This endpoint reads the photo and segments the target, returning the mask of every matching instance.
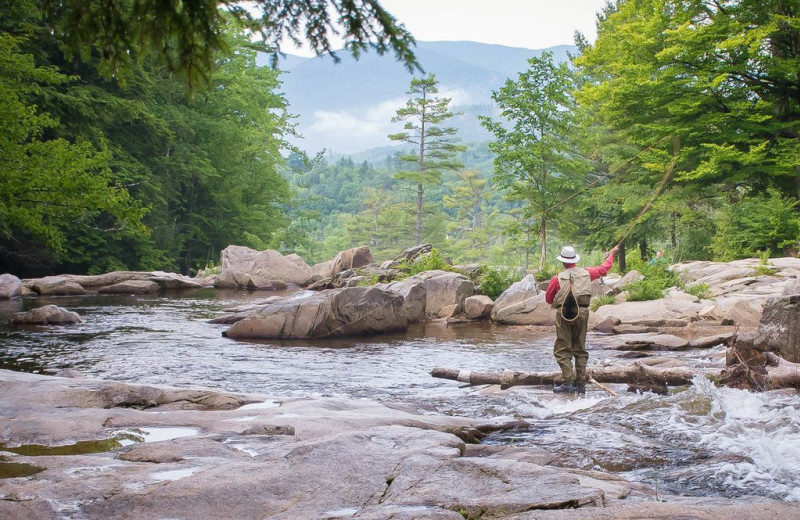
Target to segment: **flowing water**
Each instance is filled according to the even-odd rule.
[[[540,447],[556,455],[563,466],[606,471],[674,493],[708,496],[759,496],[800,503],[800,395],[795,391],[777,391],[760,394],[716,387],[699,378],[690,388],[673,389],[668,396],[626,394],[623,386],[612,386],[621,393],[616,397],[590,385],[585,397],[556,396],[544,388],[513,388],[504,392],[430,377],[429,372],[434,366],[479,371],[522,370],[555,371],[551,331],[480,323],[448,325],[430,324],[413,327],[407,333],[317,341],[238,341],[221,337],[227,326],[207,322],[225,314],[225,308],[254,303],[273,293],[233,293],[208,289],[160,297],[100,296],[24,299],[0,302],[0,368],[50,375],[69,368],[84,375],[113,380],[186,387],[205,386],[228,391],[267,394],[277,397],[308,396],[367,398],[410,407],[422,413],[452,414],[478,418],[515,417],[530,422],[530,431],[492,434],[485,443]],[[79,312],[84,323],[61,327],[13,327],[7,324],[12,313],[51,303]],[[723,366],[724,348],[675,354],[690,366]],[[619,353],[594,349],[589,335],[590,364],[613,358]]]

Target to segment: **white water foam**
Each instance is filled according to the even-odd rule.
[[[713,475],[726,486],[750,493],[754,487],[770,490],[772,495],[787,501],[800,502],[800,417],[796,395],[791,396],[779,391],[759,393],[729,388],[718,388],[703,378],[697,378],[689,391],[709,399],[709,408],[706,414],[679,412],[673,415],[674,425],[682,430],[704,448],[741,457],[741,461],[735,460],[722,464]]]

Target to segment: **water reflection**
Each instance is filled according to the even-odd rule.
[[[210,324],[208,320],[225,315],[225,310],[261,302],[277,293],[247,293],[206,290],[158,296],[91,296],[0,301],[0,368],[52,374],[68,368],[90,376],[129,382],[190,387],[201,386],[286,397],[323,396],[356,398],[367,397],[428,412],[487,418],[511,415],[531,422],[531,431],[493,435],[487,442],[541,446],[557,454],[561,465],[612,472],[646,484],[658,483],[660,489],[688,494],[725,496],[753,494],[800,502],[800,400],[796,392],[756,394],[714,387],[705,381],[665,396],[625,394],[623,385],[615,388],[623,393],[615,398],[591,385],[585,397],[556,396],[546,389],[518,388],[502,391],[431,378],[429,374],[434,366],[482,371],[517,370],[555,370],[550,329],[495,326],[489,323],[444,325],[440,323],[414,326],[407,333],[358,338],[335,338],[316,341],[237,341],[221,336],[227,325]],[[65,327],[14,328],[7,324],[10,314],[51,302],[79,313],[85,322]],[[691,366],[723,366],[724,348],[672,354]],[[591,364],[620,356],[619,352],[594,349],[590,335]]]

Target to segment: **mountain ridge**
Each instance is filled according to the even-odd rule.
[[[408,98],[406,94],[413,75],[391,56],[366,53],[358,61],[344,51],[337,51],[341,61],[336,64],[330,56],[304,58],[290,55],[278,60],[278,68],[285,71],[281,76],[283,92],[290,105],[288,110],[297,116],[297,131],[306,138],[292,141],[298,147],[312,153],[325,149],[346,154],[392,144],[387,135],[400,129],[398,125],[391,123],[391,119]],[[501,87],[506,80],[527,69],[527,60],[549,50],[559,62],[569,59],[569,53],[578,52],[575,46],[561,45],[543,49],[528,49],[467,41],[420,42],[414,50],[426,74],[433,73],[439,83],[439,97],[450,98],[453,111],[468,113],[471,119],[479,115],[492,115],[493,103],[491,93]],[[453,118],[452,125],[459,128],[461,139],[467,141],[489,140],[490,135],[472,120]],[[269,64],[266,55],[260,55],[257,64]]]

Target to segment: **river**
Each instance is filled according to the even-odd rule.
[[[499,326],[487,322],[449,325],[434,323],[412,327],[407,333],[320,341],[237,341],[221,336],[227,326],[208,323],[210,319],[224,315],[226,308],[252,303],[276,293],[221,292],[210,289],[158,296],[86,296],[0,301],[0,368],[47,374],[73,369],[83,375],[112,380],[186,387],[213,387],[221,390],[286,397],[322,396],[373,399],[389,404],[406,406],[422,413],[448,414],[479,418],[516,417],[532,424],[528,431],[493,434],[483,442],[542,447],[557,455],[564,466],[605,471],[656,487],[660,492],[702,496],[739,497],[753,495],[800,503],[800,395],[792,389],[759,394],[714,386],[699,378],[692,387],[672,389],[668,396],[625,393],[625,385],[609,385],[621,393],[615,397],[590,384],[584,397],[554,395],[549,389],[524,387],[504,391],[433,378],[428,374],[435,366],[479,371],[518,370],[551,371],[557,369],[552,354],[553,333],[546,329]],[[79,313],[85,322],[74,326],[17,328],[8,325],[12,313],[51,303]],[[724,347],[708,350],[672,353],[689,366],[724,366]],[[617,357],[619,352],[594,349],[589,334],[590,364]]]

